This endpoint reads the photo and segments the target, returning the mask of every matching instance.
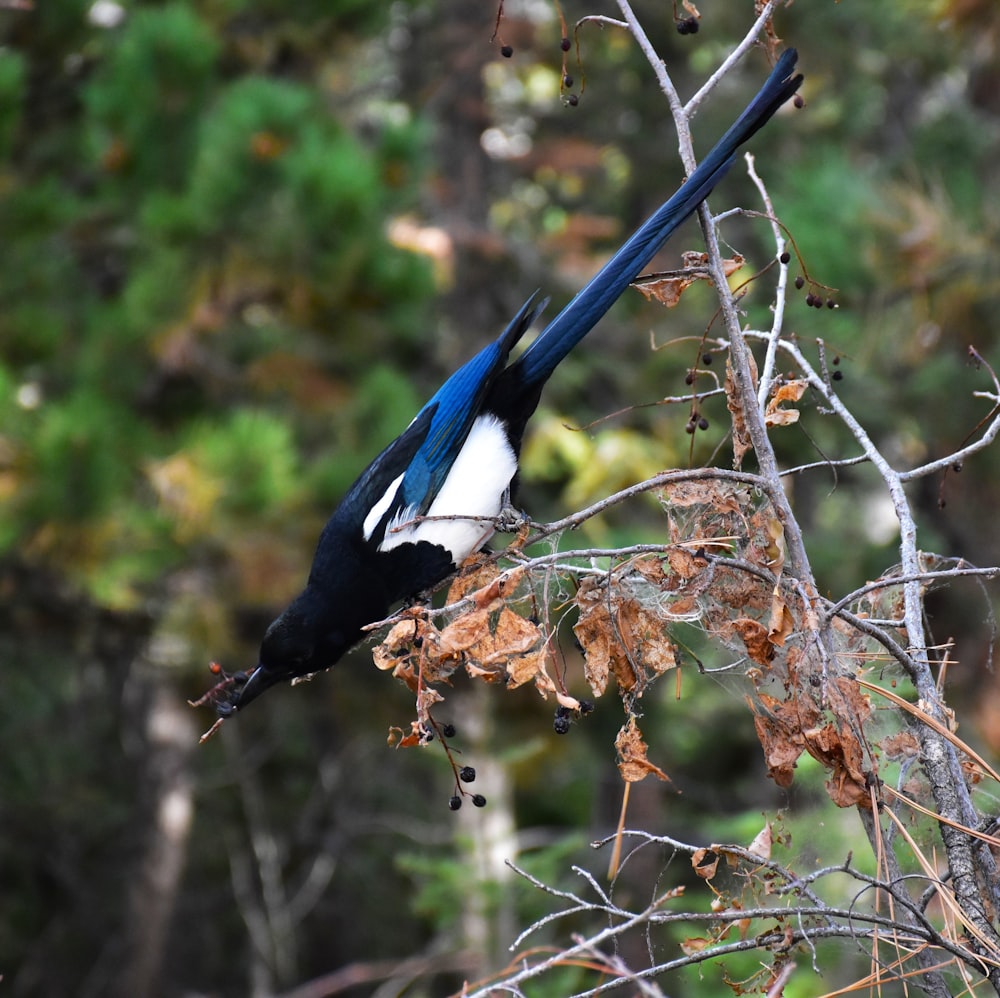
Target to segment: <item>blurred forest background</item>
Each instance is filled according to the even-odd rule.
[[[359,650],[311,686],[276,690],[199,749],[212,715],[186,706],[211,683],[207,662],[249,667],[265,626],[302,584],[320,528],[344,489],[452,369],[487,341],[538,286],[561,305],[683,177],[667,104],[628,35],[586,24],[566,55],[556,0],[509,0],[495,40],[496,4],[446,0],[173,0],[10,0],[0,4],[0,890],[0,993],[15,996],[400,994],[439,996],[504,964],[516,931],[546,910],[546,898],[505,873],[504,856],[557,883],[573,863],[607,868],[587,843],[615,828],[621,792],[612,743],[621,713],[605,702],[563,737],[552,732],[552,707],[528,687],[510,695],[457,683],[443,711],[489,805],[450,813],[451,771],[438,747],[396,752],[385,747],[388,726],[409,724],[413,698]],[[966,361],[968,343],[1000,365],[1000,10],[993,0],[802,0],[777,15],[776,31],[799,50],[807,107],[781,114],[749,146],[813,278],[838,289],[839,310],[812,311],[793,293],[787,323],[841,354],[842,397],[882,444],[908,464],[955,450],[989,409],[971,393],[989,385]],[[708,429],[686,435],[687,408],[656,403],[679,393],[715,306],[708,288],[694,288],[671,313],[630,294],[552,379],[525,449],[523,503],[536,519],[554,518],[664,468],[730,461],[724,400],[705,402]],[[742,692],[689,671],[648,698],[643,731],[674,783],[634,786],[629,824],[694,839],[748,841],[782,807],[792,846],[836,862],[860,830],[803,776],[787,794],[768,781]],[[894,526],[867,470],[798,479],[793,497],[821,583],[837,593],[861,584],[894,561]],[[1000,452],[990,451],[947,479],[919,486],[924,548],[999,564]],[[1000,751],[1000,683],[990,669],[989,607],[970,589],[936,596],[934,634],[958,641],[950,675],[965,737],[988,753]],[[678,35],[669,5],[638,0],[636,10],[684,96],[692,92],[752,23],[753,3],[704,0],[699,33]],[[757,50],[714,93],[691,125],[703,153],[756,91],[770,67]],[[819,419],[780,435],[780,455],[790,463],[852,453]],[[727,220],[722,233],[758,270],[774,255],[765,221]],[[602,545],[634,543],[662,526],[652,503],[648,517],[606,517],[589,527]],[[740,161],[712,199],[713,209],[761,205]],[[629,865],[619,890],[648,894],[662,855]],[[785,994],[807,996],[835,985],[842,957],[829,955],[823,987],[808,973]],[[762,280],[744,302],[749,322],[767,325],[771,288]],[[663,253],[662,270],[702,243],[693,222]],[[695,974],[671,983],[672,995],[718,993]],[[566,21],[615,10],[562,0]]]

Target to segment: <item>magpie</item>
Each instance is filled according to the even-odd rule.
[[[803,75],[792,75],[798,55],[791,48],[783,53],[759,93],[677,192],[639,228],[515,361],[509,363],[509,354],[548,303],[531,296],[499,336],[445,381],[398,438],[376,457],[352,485],[322,531],[305,588],[265,631],[256,668],[230,676],[204,698],[213,702],[221,719],[241,710],[275,684],[330,668],[362,638],[364,626],[385,618],[393,606],[438,584],[489,540],[516,484],[519,452],[526,424],[537,406],[544,383],[575,345],[590,331],[674,232],[698,207],[733,164],[738,147],[751,138],[798,89]]]

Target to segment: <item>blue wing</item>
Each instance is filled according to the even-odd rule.
[[[427,412],[433,413],[426,437],[411,461],[402,481],[399,508],[410,507],[418,515],[426,512],[448,475],[492,386],[505,367],[511,350],[545,307],[547,299],[536,304],[534,293],[522,306],[501,335],[451,376],[418,414],[417,421]]]

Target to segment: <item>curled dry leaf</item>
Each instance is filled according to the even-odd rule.
[[[765,524],[765,533],[768,539],[768,543],[765,549],[765,554],[767,558],[767,567],[776,574],[780,574],[785,562],[786,550],[783,525],[776,516],[767,516]]]
[[[693,853],[691,860],[692,867],[697,876],[705,880],[712,880],[716,875],[720,859],[720,855],[714,849],[700,848]]]
[[[620,730],[615,741],[619,770],[623,780],[628,783],[640,781],[650,774],[663,781],[670,782],[667,774],[648,760],[647,754],[648,746],[643,740],[634,716],[630,716],[626,723]]]
[[[831,773],[826,783],[827,794],[840,807],[871,806],[865,771],[865,749],[858,737],[871,711],[870,704],[852,677],[841,676],[827,682],[827,698],[834,721],[823,724],[820,709],[803,695],[783,702],[759,692],[758,702],[751,705],[755,715],[755,727],[763,749],[769,774],[779,786],[786,788],[791,785],[798,756],[805,750]]]
[[[804,731],[811,729],[817,724],[820,716],[818,708],[807,700],[780,701],[766,694],[758,693],[759,705],[751,702],[757,735],[764,751],[765,761],[769,774],[779,787],[788,788],[793,782],[795,766],[799,757],[805,749]]]
[[[774,591],[771,608],[771,613],[766,637],[772,646],[782,647],[794,629],[794,618],[781,593],[780,588],[776,587]]]
[[[764,860],[769,860],[771,857],[772,841],[772,835],[771,824],[767,822],[748,847],[748,851],[752,854]]]
[[[768,631],[759,621],[745,617],[732,621],[731,626],[734,632],[741,638],[752,661],[763,666],[769,665],[775,656],[775,647],[769,638]]]
[[[699,280],[709,280],[711,276],[708,266],[708,255],[694,250],[683,253],[684,265],[683,269],[647,275],[634,282],[633,286],[649,300],[654,300],[668,308],[676,306],[685,290]],[[746,262],[739,253],[723,260],[723,266],[726,277],[739,270]],[[700,18],[700,14],[691,6],[684,4],[695,17]]]
[[[796,402],[800,400],[809,383],[804,380],[794,380],[780,385],[775,391],[766,408],[765,415],[765,426],[774,426],[791,425],[798,421],[800,414],[799,410],[794,408],[786,409],[781,407],[781,402]]]
[[[634,283],[635,288],[649,300],[655,300],[669,309],[677,305],[683,292],[703,275],[685,275],[683,271],[678,271],[669,276],[657,276]]]
[[[732,419],[733,439],[733,467],[738,470],[741,466],[745,454],[753,447],[742,406],[740,393],[735,382],[731,361],[727,356],[726,375],[724,387],[726,396],[726,403]],[[752,355],[748,351],[748,356],[751,367],[752,378],[755,384],[757,380],[756,363]]]
[[[914,758],[919,755],[919,745],[913,734],[907,731],[902,731],[895,734],[886,736],[880,741],[880,745],[887,758],[895,760]]]
[[[701,952],[710,946],[715,944],[717,940],[704,937],[689,937],[681,941],[680,946],[683,953],[687,956],[691,956]]]
[[[380,644],[373,649],[373,662],[378,669],[385,671],[395,668],[401,658],[408,655],[416,641],[424,639],[429,626],[426,621],[414,618],[401,621],[395,624]]]
[[[544,634],[539,626],[510,610],[499,599],[486,607],[476,609],[456,619],[440,633],[439,655],[462,663],[470,675],[492,682],[504,682],[512,688],[523,684],[535,678],[544,660],[546,649]]]
[[[453,583],[448,596],[449,604],[469,600],[473,606],[442,629],[437,628],[422,609],[412,610],[410,616],[394,626],[381,644],[373,650],[373,659],[379,669],[390,670],[415,693],[428,686],[449,680],[456,668],[465,667],[470,676],[515,687],[533,680],[543,694],[554,692],[555,685],[545,672],[547,649],[545,634],[538,625],[522,617],[506,606],[502,597],[515,591],[523,573],[520,568],[500,573],[493,563],[471,565]]]
[[[585,677],[596,697],[605,693],[611,674],[615,677],[621,689],[629,691],[645,685],[650,674],[660,674],[676,666],[676,653],[663,620],[656,613],[645,610],[636,599],[613,594],[609,597],[606,581],[586,578],[575,596],[581,615],[573,629],[585,652]]]

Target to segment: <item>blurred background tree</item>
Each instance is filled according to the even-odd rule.
[[[450,371],[495,333],[534,287],[566,301],[605,254],[682,180],[670,118],[648,69],[625,34],[584,24],[564,60],[558,5],[509,1],[495,41],[496,8],[451,0],[131,3],[48,0],[0,5],[0,654],[3,679],[0,866],[8,929],[0,938],[0,971],[11,995],[267,995],[334,973],[350,994],[395,994],[412,977],[425,981],[409,993],[436,995],[499,964],[515,929],[539,904],[484,861],[491,848],[551,876],[615,823],[620,792],[612,747],[618,712],[599,709],[565,739],[551,733],[551,709],[525,690],[510,697],[458,690],[449,706],[489,807],[449,814],[450,770],[436,751],[388,753],[382,734],[410,717],[410,696],[371,668],[364,648],[310,687],[278,692],[196,752],[198,717],[182,704],[208,684],[207,661],[250,665],[265,625],[301,585],[319,529],[344,488]],[[994,361],[999,297],[1000,14],[990,0],[894,1],[882,4],[799,3],[779,13],[776,29],[802,52],[807,110],[770,126],[752,145],[776,206],[816,279],[839,289],[840,310],[817,315],[793,297],[791,320],[844,355],[844,397],[875,434],[913,462],[953,450],[981,417],[964,351],[969,342]],[[686,410],[656,402],[679,393],[714,309],[708,289],[694,288],[671,314],[628,298],[553,379],[525,450],[524,505],[543,520],[661,469],[710,461],[727,433],[724,402],[706,401],[707,431],[685,435]],[[647,705],[645,728],[675,785],[636,788],[632,822],[696,836],[748,838],[764,810],[785,806],[811,829],[822,807],[831,841],[852,833],[807,784],[786,794],[770,785],[738,692],[695,680]],[[795,500],[822,583],[841,591],[880,571],[893,537],[857,499],[866,471],[796,481]],[[1000,562],[993,522],[1000,462],[988,455],[926,496],[922,527],[943,553]],[[751,8],[705,0],[697,36],[679,36],[668,8],[642,1],[636,7],[682,91],[689,94],[747,27]],[[962,595],[941,598],[935,628],[960,638],[952,679],[976,705],[979,743],[1000,750],[985,610]],[[765,59],[756,53],[717,92],[692,125],[704,151],[765,77]],[[757,271],[772,255],[764,224],[738,218],[724,232]],[[603,519],[600,543],[627,544],[658,528],[652,504],[649,519]],[[789,432],[779,443],[788,462],[816,459],[847,444]],[[713,204],[759,206],[738,165]],[[663,254],[664,270],[701,241],[694,225]],[[768,293],[752,291],[745,304],[750,322],[766,322]],[[594,9],[563,4],[570,25]]]

